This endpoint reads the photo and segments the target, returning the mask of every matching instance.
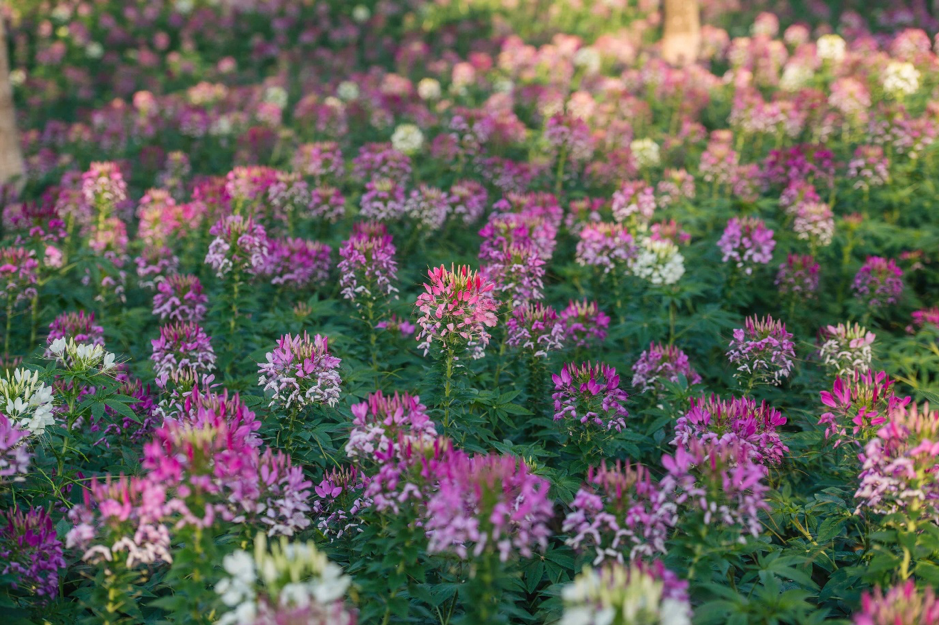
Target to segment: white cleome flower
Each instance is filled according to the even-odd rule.
[[[423,145],[424,137],[420,129],[415,124],[401,124],[395,130],[391,138],[391,142],[394,148],[402,153],[410,155],[419,151]]]
[[[885,68],[882,81],[883,87],[886,93],[895,98],[911,95],[917,92],[919,87],[920,72],[914,67],[912,63],[907,62],[891,61]]]
[[[646,280],[654,285],[670,285],[676,283],[684,274],[685,270],[683,257],[676,245],[669,240],[654,240],[650,238],[645,238],[639,241],[639,250],[635,258],[630,261],[629,270],[635,276]]]
[[[26,429],[34,435],[41,435],[45,429],[54,423],[53,412],[54,398],[52,388],[40,381],[38,372],[20,368],[0,379],[0,404],[4,413],[19,426]]]
[[[660,165],[660,149],[659,145],[649,138],[643,138],[632,141],[630,145],[630,150],[634,157],[639,168],[643,169]]]

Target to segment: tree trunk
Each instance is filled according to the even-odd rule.
[[[16,124],[16,118],[13,100],[12,88],[9,78],[9,66],[7,41],[4,21],[0,16],[0,185],[11,183],[21,187],[23,182],[24,164]]]
[[[664,0],[664,31],[662,43],[662,57],[669,63],[675,65],[687,65],[696,61],[701,41],[699,9],[699,0]]]

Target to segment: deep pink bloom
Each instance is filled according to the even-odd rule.
[[[163,320],[201,322],[206,314],[208,298],[203,292],[202,284],[196,276],[188,274],[172,274],[156,284],[153,306],[153,314]]]
[[[58,595],[59,570],[66,567],[62,543],[56,538],[56,531],[51,517],[41,508],[31,508],[28,512],[11,508],[0,515],[0,564],[3,568],[0,574],[13,576],[12,587],[40,597],[53,598]]]
[[[498,308],[498,303],[493,296],[494,285],[466,266],[453,267],[449,270],[441,266],[428,270],[429,282],[424,284],[424,292],[418,296],[415,306],[420,313],[417,323],[420,329],[417,339],[425,355],[429,352],[432,344],[439,343],[440,350],[454,350],[459,357],[466,350],[473,359],[482,358],[490,339],[488,329],[498,324],[495,312]]]
[[[745,274],[750,275],[758,264],[770,264],[775,244],[772,230],[767,229],[763,221],[751,217],[735,218],[729,220],[718,245],[722,253],[722,262],[732,262],[735,267],[742,270]]]
[[[853,618],[854,625],[939,625],[939,601],[933,588],[927,586],[922,590],[917,589],[915,581],[911,579],[891,587],[885,593],[879,586],[872,592],[865,592],[861,599],[861,611],[855,614]]]
[[[341,381],[338,370],[341,360],[329,354],[327,337],[318,334],[311,337],[304,331],[301,335],[294,336],[287,334],[278,339],[277,347],[266,355],[266,362],[259,363],[260,383],[265,391],[274,391],[270,405],[280,405],[288,410],[293,404],[299,408],[313,404],[327,404],[333,407],[339,398]]]
[[[724,445],[740,443],[754,462],[769,465],[779,464],[788,450],[776,429],[786,423],[786,418],[764,401],[758,404],[754,399],[746,397],[723,400],[711,394],[711,397],[692,398],[690,410],[676,421],[673,445],[687,446],[691,439]]]
[[[632,386],[643,393],[652,390],[656,393],[664,390],[663,381],[677,382],[679,375],[684,376],[689,384],[697,384],[701,382],[701,376],[691,367],[687,355],[680,349],[673,345],[657,344],[653,341],[647,350],[643,351],[639,358],[632,368],[633,373]]]
[[[587,426],[595,426],[605,430],[622,431],[629,413],[625,406],[628,396],[626,392],[619,388],[620,378],[614,368],[602,363],[577,365],[573,363],[566,363],[559,374],[551,375],[556,389],[552,396],[554,400],[554,421],[577,422]],[[573,431],[575,427],[568,425],[569,429]]]
[[[869,308],[873,310],[898,302],[904,287],[901,277],[903,273],[894,260],[877,257],[868,257],[855,276],[853,286],[855,297]]]
[[[601,310],[596,302],[588,302],[586,299],[582,301],[570,301],[568,306],[559,314],[564,323],[567,343],[576,347],[585,347],[591,344],[601,343],[606,339],[610,318]]]

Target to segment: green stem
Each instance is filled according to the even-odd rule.
[[[445,360],[444,413],[443,425],[446,430],[450,427],[450,411],[451,403],[453,366],[455,357],[453,348],[448,345]]]

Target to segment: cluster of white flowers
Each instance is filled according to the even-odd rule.
[[[636,568],[628,568],[620,565],[603,569],[599,572],[592,568],[587,568],[562,590],[562,598],[566,606],[559,625],[609,625],[615,623],[631,625],[691,625],[691,606],[684,597],[666,597],[665,582]]]
[[[264,93],[263,98],[264,102],[272,104],[283,110],[287,106],[289,97],[287,91],[282,87],[274,85],[267,88]]]
[[[838,35],[832,34],[827,34],[818,39],[816,47],[816,53],[818,58],[823,61],[839,62],[844,59],[846,52],[846,43],[844,39]]]
[[[649,138],[643,138],[634,140],[630,143],[630,150],[635,159],[637,166],[641,169],[659,166],[661,160],[660,153],[660,147],[655,141]]]
[[[345,610],[342,601],[351,581],[336,564],[329,562],[325,555],[319,552],[313,543],[288,543],[284,537],[269,550],[263,533],[256,537],[254,556],[241,549],[223,558],[223,566],[229,577],[222,579],[215,587],[225,605],[233,609],[219,618],[219,625],[253,625],[260,616],[279,610],[314,609],[317,614],[328,615],[330,619],[322,621],[338,625],[347,625],[353,622],[352,615]]]
[[[920,72],[910,62],[891,61],[885,68],[882,80],[883,87],[886,93],[894,98],[906,96],[914,94],[919,88]]]
[[[391,138],[391,142],[394,148],[400,152],[410,155],[417,153],[422,147],[424,140],[423,132],[414,124],[405,123],[397,126]]]
[[[48,351],[54,359],[73,372],[83,372],[100,367],[100,372],[107,372],[115,366],[115,354],[106,351],[103,345],[79,343],[72,339],[58,338],[49,346]]]
[[[19,367],[12,374],[7,373],[5,377],[0,378],[0,405],[4,414],[14,423],[34,435],[40,435],[54,422],[53,413],[54,396],[52,388],[40,381],[38,371],[30,371]]]
[[[442,91],[439,81],[433,78],[424,78],[417,84],[417,93],[422,100],[429,101],[437,100],[441,97]]]
[[[792,92],[798,91],[809,83],[814,76],[813,68],[803,62],[795,61],[787,63],[783,71],[779,84],[780,88],[785,91]]]
[[[573,58],[573,63],[576,67],[584,69],[587,74],[596,74],[601,69],[602,59],[600,54],[596,48],[588,46],[578,49]]]
[[[338,85],[336,93],[339,99],[347,102],[356,100],[359,98],[360,92],[359,86],[355,82],[349,81],[343,81]]]
[[[668,239],[656,240],[649,238],[643,238],[639,241],[637,254],[629,263],[629,270],[633,275],[648,281],[654,285],[670,285],[676,283],[683,275],[685,271],[683,256],[676,245]]]

